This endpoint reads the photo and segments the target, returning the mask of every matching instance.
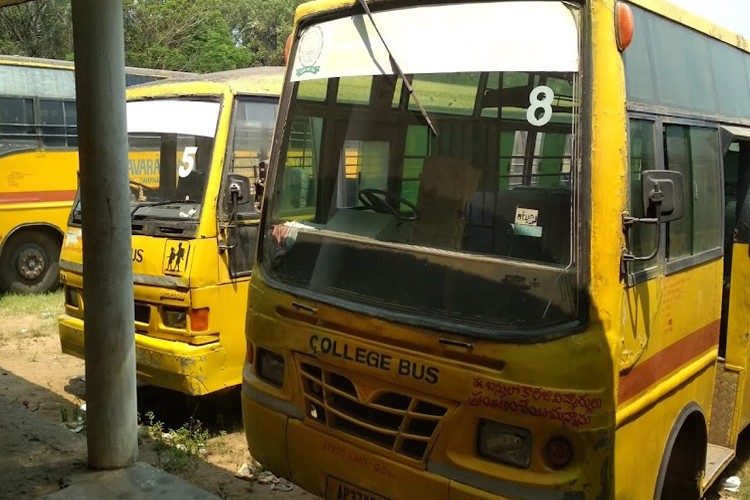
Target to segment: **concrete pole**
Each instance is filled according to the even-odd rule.
[[[82,209],[85,338],[88,466],[94,469],[113,469],[127,467],[137,459],[137,422],[133,286],[131,255],[130,198],[128,183],[124,58],[124,38],[122,0],[72,0],[78,130],[80,161],[80,186]]]

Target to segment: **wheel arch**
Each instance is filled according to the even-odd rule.
[[[683,430],[694,438],[688,441],[696,452],[699,462],[703,464],[703,470],[705,470],[705,460],[708,444],[708,433],[707,424],[703,410],[696,402],[689,402],[680,412],[674,421],[668,437],[660,463],[654,493],[654,499],[659,500],[662,495],[671,458],[674,451],[685,451],[681,448],[686,446],[686,441],[682,440],[678,442],[678,438],[683,435]]]
[[[6,244],[19,234],[29,231],[36,231],[43,232],[51,236],[59,242],[60,247],[62,247],[64,236],[63,230],[54,224],[43,222],[36,222],[32,223],[26,223],[16,226],[4,236],[0,242],[0,259],[6,247]]]

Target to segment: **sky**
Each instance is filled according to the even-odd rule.
[[[750,40],[750,1],[746,0],[667,0],[674,4],[680,6],[712,21],[730,30],[741,34],[746,38]]]

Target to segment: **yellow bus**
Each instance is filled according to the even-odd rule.
[[[240,384],[245,351],[244,312],[254,257],[254,241],[257,236],[260,204],[255,195],[262,183],[272,139],[278,99],[283,80],[283,68],[263,67],[202,75],[191,78],[146,84],[126,90],[132,210],[132,261],[134,280],[136,367],[139,382],[199,396]],[[62,352],[84,358],[84,315],[86,292],[83,288],[81,206],[77,201],[72,208],[60,260],[61,280],[64,286],[65,312],[58,321]]]
[[[0,292],[30,293],[47,292],[57,287],[59,278],[58,261],[67,219],[76,192],[78,164],[74,71],[72,62],[0,55]],[[126,84],[131,85],[187,74],[178,72],[127,67]]]
[[[251,454],[269,469],[326,498],[523,498],[699,498],[735,455],[737,436],[750,420],[747,326],[750,297],[743,286],[750,277],[750,58],[747,41],[659,0],[511,1],[464,2],[321,0],[299,6],[275,136],[247,314],[247,356],[241,388],[245,431]],[[346,150],[358,150],[357,172],[347,172]]]

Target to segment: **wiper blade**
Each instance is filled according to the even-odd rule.
[[[437,131],[429,117],[427,112],[419,100],[410,82],[405,75],[385,41],[376,24],[369,8],[365,0],[359,0],[359,2],[365,11],[384,47],[388,53],[392,65],[396,70],[404,85],[413,99],[414,103],[415,103],[433,134],[437,137],[438,135]]]
[[[199,203],[196,201],[191,201],[183,199],[178,199],[174,200],[168,200],[156,202],[138,202],[131,212],[131,219],[136,213],[139,209],[148,207],[148,208],[173,204],[184,204],[188,203],[193,204]]]

